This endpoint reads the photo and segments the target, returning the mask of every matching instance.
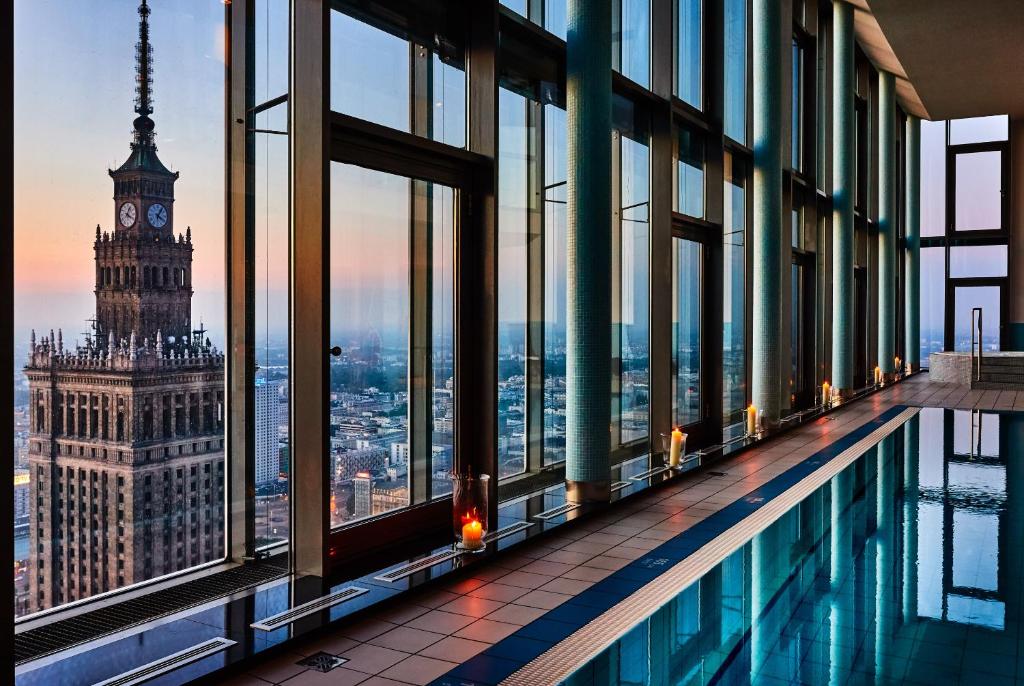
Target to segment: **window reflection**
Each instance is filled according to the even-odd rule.
[[[650,0],[618,0],[621,13],[618,24],[613,30],[613,62],[616,69],[625,76],[643,87],[650,87]]]
[[[737,142],[746,144],[746,99],[747,59],[747,7],[746,0],[725,0],[724,11],[724,45],[725,55],[724,74],[725,86],[724,90],[725,108],[723,125],[725,134]]]
[[[723,254],[723,419],[726,426],[741,420],[746,401],[745,347],[745,245],[747,172],[744,163],[728,152],[724,159],[725,181],[724,189]]]
[[[702,88],[703,70],[702,57],[703,37],[702,8],[703,0],[677,0],[676,53],[676,94],[680,99],[698,109],[702,109]]]
[[[704,218],[705,182],[705,147],[703,138],[689,129],[680,126],[678,137],[677,180],[678,186],[677,211],[695,218]]]
[[[672,291],[673,331],[673,422],[675,426],[683,426],[700,420],[702,392],[701,381],[701,331],[703,264],[703,249],[700,243],[675,237],[673,241],[673,286]]]

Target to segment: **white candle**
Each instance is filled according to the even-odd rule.
[[[681,459],[681,455],[684,448],[685,440],[686,435],[681,432],[678,428],[674,428],[671,435],[671,442],[669,460],[669,465],[674,468],[679,466]]]
[[[831,388],[829,383],[825,381],[822,387],[822,404],[825,406],[829,406],[831,402]]]
[[[755,434],[757,430],[757,409],[752,403],[747,410],[747,433],[751,435]]]
[[[483,531],[481,522],[475,519],[471,519],[463,525],[462,532],[462,547],[468,550],[475,550],[484,547],[483,538]]]

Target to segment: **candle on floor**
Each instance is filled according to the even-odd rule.
[[[874,385],[880,385],[882,380],[882,373],[879,365],[874,368]]]
[[[747,433],[751,435],[755,434],[757,430],[757,409],[752,403],[747,410]]]
[[[674,468],[679,466],[681,460],[681,456],[685,445],[686,434],[682,433],[678,428],[673,428],[671,436],[671,441],[669,461],[669,465]]]
[[[483,529],[480,521],[474,518],[469,518],[462,527],[462,547],[469,550],[479,549],[484,547],[483,538]]]
[[[831,403],[831,387],[828,381],[824,381],[822,388],[822,406],[829,406]]]

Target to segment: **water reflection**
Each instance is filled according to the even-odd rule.
[[[1017,678],[1017,645],[1022,603],[1022,559],[1019,550],[1024,541],[1024,514],[1019,490],[1024,489],[1024,415],[926,409],[651,616],[569,679],[568,684],[700,684],[997,683]]]

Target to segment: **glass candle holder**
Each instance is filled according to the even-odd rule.
[[[675,428],[672,432],[664,432],[660,433],[661,452],[664,463],[673,468],[679,468],[682,458],[686,452],[686,444],[687,434]]]
[[[484,539],[488,532],[488,521],[489,475],[466,475],[453,473],[451,477],[453,488],[452,494],[453,502],[453,532],[457,548],[462,550],[476,552],[484,550],[486,546]]]

